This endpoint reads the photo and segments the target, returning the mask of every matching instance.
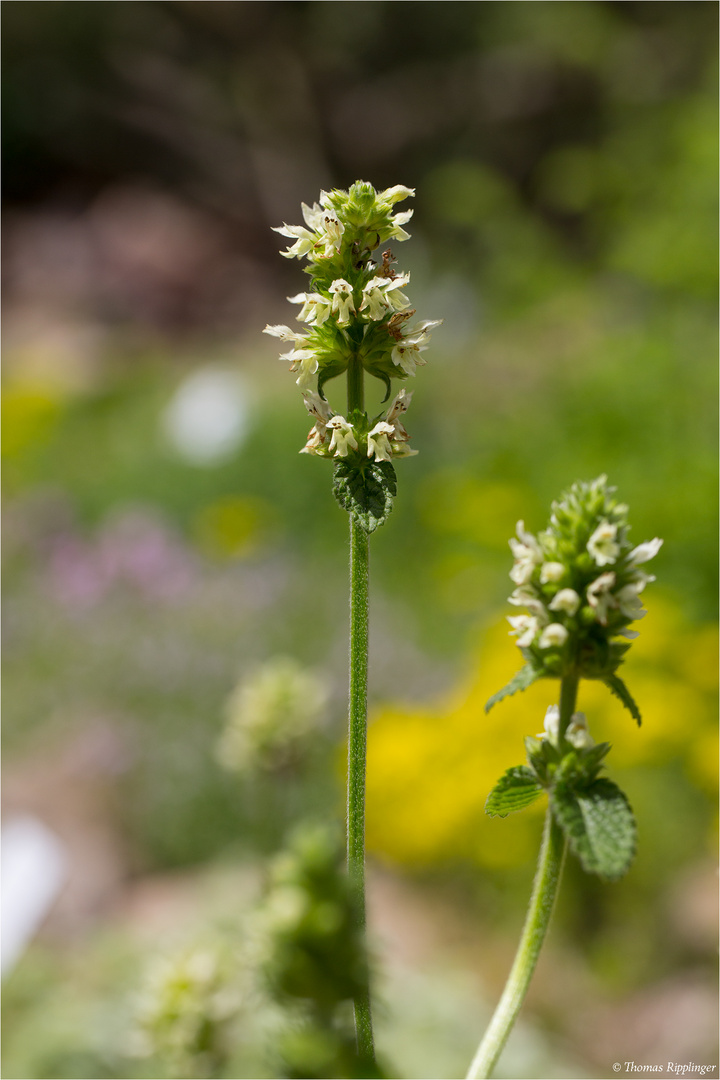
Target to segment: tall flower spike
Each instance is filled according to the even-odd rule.
[[[307,405],[316,421],[301,451],[360,470],[362,483],[350,483],[353,492],[363,491],[380,516],[362,518],[372,528],[387,516],[381,507],[390,507],[394,482],[391,461],[417,453],[409,444],[410,437],[401,420],[413,396],[400,387],[387,412],[371,417],[364,411],[362,385],[366,373],[383,382],[387,398],[391,398],[393,380],[402,384],[424,364],[431,333],[443,320],[422,320],[408,325],[415,313],[406,291],[411,275],[394,268],[395,257],[389,249],[383,251],[381,261],[372,255],[385,242],[409,238],[404,228],[413,211],[396,212],[396,205],[414,194],[414,189],[399,184],[379,192],[360,180],[348,190],[324,191],[313,205],[302,204],[303,225],[283,225],[274,230],[293,241],[282,255],[307,260],[310,284],[307,290],[287,298],[298,307],[297,320],[302,326],[298,331],[282,324],[266,326],[265,332],[293,346],[280,357],[288,362],[306,402],[326,399],[328,382],[347,372],[353,397],[328,407],[327,415]],[[372,473],[385,492],[382,502],[368,494],[365,481]]]
[[[353,895],[356,926],[362,936],[364,924],[364,808],[367,705],[368,593],[368,535],[387,520],[397,488],[393,459],[410,456],[409,435],[401,421],[412,397],[401,388],[393,397],[393,379],[403,383],[425,361],[420,355],[427,347],[430,332],[440,321],[425,320],[408,329],[407,324],[415,312],[405,291],[410,275],[394,271],[395,258],[389,248],[382,253],[382,263],[372,258],[374,251],[390,239],[405,240],[412,211],[395,213],[395,205],[415,193],[401,184],[378,192],[370,184],[359,180],[347,191],[322,192],[317,203],[302,206],[304,226],[283,225],[275,231],[294,242],[281,254],[288,258],[308,259],[309,289],[288,299],[301,307],[297,317],[304,329],[298,333],[283,325],[267,326],[266,332],[294,345],[282,358],[288,360],[314,424],[300,453],[334,459],[333,494],[350,519],[350,673],[348,726],[347,879]],[[364,977],[353,990],[358,1061],[346,1066],[337,1075],[379,1075],[374,1063],[369,984]],[[379,379],[386,391],[383,403],[393,398],[386,412],[370,417],[365,408],[365,375]],[[345,373],[347,385],[342,405],[334,409],[325,395],[326,384]]]

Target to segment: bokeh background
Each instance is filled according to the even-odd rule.
[[[645,714],[639,732],[616,700],[592,685],[580,694],[593,733],[614,743],[610,773],[629,794],[639,821],[639,853],[626,880],[606,886],[569,865],[550,942],[499,1076],[608,1077],[614,1062],[717,1062],[715,973],[716,871],[716,4],[700,2],[316,2],[24,2],[4,2],[4,820],[41,822],[61,847],[60,888],[40,929],[7,976],[4,995],[5,1077],[273,1076],[262,1003],[236,984],[239,961],[186,984],[185,1011],[209,1014],[222,1034],[214,1053],[179,1065],[172,1019],[136,1037],[154,966],[193,954],[239,958],[270,858],[298,819],[341,817],[346,659],[346,519],[331,497],[328,463],[298,454],[309,425],[296,389],[263,325],[290,321],[285,297],[303,288],[298,263],[281,259],[271,225],[299,222],[299,203],[358,179],[416,187],[411,240],[395,249],[420,318],[444,318],[416,384],[409,429],[420,455],[400,464],[397,508],[372,541],[371,693],[368,793],[371,929],[376,957],[380,1047],[393,1077],[462,1076],[510,963],[530,887],[541,822],[533,812],[503,821],[484,819],[483,802],[497,775],[522,759],[522,735],[540,730],[550,688],[545,683],[483,715],[482,704],[518,665],[506,628],[510,536],[519,517],[536,531],[562,488],[605,471],[630,505],[635,541],[665,537],[626,677]],[[255,736],[241,733],[249,715],[261,719]]]

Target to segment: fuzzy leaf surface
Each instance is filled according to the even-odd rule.
[[[543,790],[533,770],[526,766],[518,766],[507,770],[497,783],[488,796],[485,806],[485,813],[491,817],[506,817],[509,813],[522,810],[533,802],[540,795]]]
[[[528,663],[512,678],[508,684],[489,698],[485,706],[485,712],[488,713],[493,706],[506,697],[526,689],[535,681],[540,678],[542,673]]]
[[[639,727],[642,721],[639,708],[622,679],[614,673],[603,680],[611,691],[622,703],[628,710],[636,721]]]
[[[634,817],[626,796],[613,782],[603,778],[594,781],[586,787],[578,789],[563,781],[557,782],[550,793],[550,805],[555,818],[562,829],[572,849],[587,872],[594,873],[607,880],[616,880],[627,871],[636,850],[636,826]]]
[[[386,461],[356,464],[342,460],[337,460],[333,482],[333,492],[340,506],[353,515],[367,533],[371,533],[386,521],[392,509],[394,496],[397,490],[396,474],[391,463]]]

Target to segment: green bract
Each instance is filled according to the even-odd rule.
[[[627,506],[618,502],[604,475],[591,482],[574,484],[553,507],[548,529],[535,536],[525,530],[523,521],[517,523],[517,537],[509,541],[515,560],[510,575],[516,587],[509,600],[513,605],[526,608],[527,613],[508,617],[527,665],[508,685],[488,701],[488,708],[508,694],[527,687],[537,678],[573,676],[603,680],[640,722],[639,710],[616,672],[637,633],[628,627],[646,614],[639,595],[654,578],[639,567],[658,553],[662,541],[656,538],[634,548],[628,538]]]

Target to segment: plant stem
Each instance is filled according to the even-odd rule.
[[[369,536],[354,516],[350,513],[350,628],[347,821],[347,849],[348,871],[356,907],[356,917],[361,931],[365,933],[365,803],[369,601]],[[358,1054],[365,1062],[375,1062],[369,986],[367,982],[363,990],[355,997],[354,1008]],[[364,408],[363,368],[356,356],[348,367],[348,416],[355,408]]]
[[[548,807],[534,887],[520,942],[513,965],[500,1001],[468,1072],[467,1080],[484,1080],[489,1077],[502,1051],[522,1005],[547,931],[561,871],[565,844],[561,829],[555,822]]]
[[[467,1080],[485,1080],[490,1076],[514,1025],[529,987],[548,928],[561,875],[566,846],[563,833],[547,807],[543,836],[532,894],[520,941],[513,965],[500,1000],[467,1074]],[[563,738],[575,707],[579,679],[575,672],[564,676],[561,684],[559,729]]]
[[[356,905],[356,914],[361,930],[365,931],[365,795],[367,704],[368,642],[368,535],[352,514],[350,516],[350,678],[349,701],[347,834],[348,871]],[[368,986],[355,1000],[355,1014],[358,1051],[361,1057],[373,1060],[373,1039],[369,992]]]
[[[349,417],[355,409],[364,410],[364,370],[361,361],[356,352],[351,358],[348,365],[347,374],[347,411]]]
[[[565,739],[565,733],[575,710],[579,683],[579,676],[574,670],[562,677],[561,684],[559,710],[559,740],[561,747]]]

